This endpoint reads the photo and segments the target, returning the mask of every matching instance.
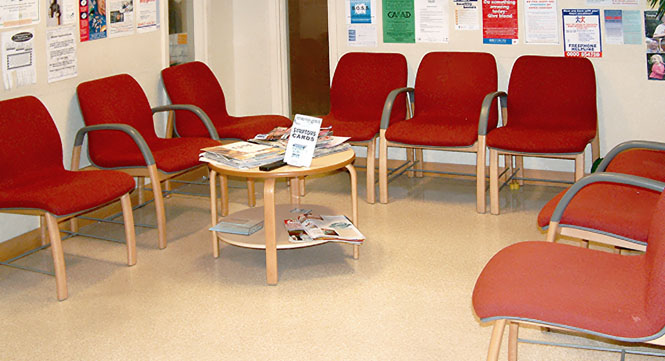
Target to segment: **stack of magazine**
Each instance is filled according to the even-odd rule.
[[[344,151],[351,148],[348,144],[344,143],[350,138],[348,137],[333,136],[332,127],[323,127],[320,129],[313,157],[315,158],[330,154]],[[285,150],[287,145],[291,128],[283,127],[277,127],[268,133],[264,134],[258,134],[253,138],[249,140],[249,142],[277,147]]]
[[[212,231],[244,235],[250,235],[263,228],[264,220],[245,219],[237,218],[224,218],[221,222],[209,229]]]
[[[347,217],[343,215],[314,215],[310,213],[300,215],[293,219],[285,219],[284,224],[289,236],[290,242],[310,242],[314,240],[324,240],[348,243],[359,245],[362,244],[365,238]]]
[[[267,145],[253,143],[241,141],[202,149],[198,160],[211,163],[216,163],[235,168],[239,168],[248,169],[275,162],[283,159],[285,151],[284,149]]]

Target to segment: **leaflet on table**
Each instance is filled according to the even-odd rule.
[[[284,161],[291,166],[306,167],[310,166],[315,150],[322,119],[314,117],[297,114],[294,119],[286,149]]]
[[[295,219],[289,219],[283,220],[291,241],[296,242],[304,242],[314,240],[326,240],[357,244],[362,244],[365,238],[346,216],[342,215],[323,215],[301,214]]]

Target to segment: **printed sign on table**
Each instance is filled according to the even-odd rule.
[[[602,57],[601,37],[600,28],[600,9],[562,9],[564,33],[564,48],[565,56],[570,57],[591,57],[598,58]]]
[[[297,114],[294,119],[286,149],[284,160],[288,165],[303,167],[310,167],[316,145],[321,124],[323,119],[314,117]]]

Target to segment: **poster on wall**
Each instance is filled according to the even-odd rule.
[[[653,11],[644,11],[645,32],[647,44],[646,54],[647,74],[649,80],[659,80],[661,81],[665,79],[665,16],[657,17],[657,11]]]
[[[483,44],[516,44],[518,40],[518,25],[517,0],[483,0],[482,11],[483,9]]]
[[[39,0],[0,0],[0,28],[5,28],[28,25],[38,23],[40,19],[39,14]]]
[[[623,44],[623,15],[621,10],[604,9],[604,13],[605,33],[605,40],[606,44]]]
[[[375,0],[346,0],[346,14],[347,24],[375,24],[376,15],[375,13],[376,5]]]
[[[107,4],[108,14],[108,31],[109,37],[116,37],[130,35],[134,33],[134,0],[105,0],[109,3]]]
[[[138,0],[135,5],[136,7],[136,14],[137,32],[141,33],[153,31],[158,29],[159,27],[158,17],[159,3],[157,0]]]
[[[479,30],[479,23],[478,19],[479,15],[478,4],[478,0],[454,0],[454,24],[455,30]]]
[[[78,17],[78,0],[47,0],[46,23],[47,27],[53,27],[65,25],[75,24]]]
[[[624,44],[642,44],[642,34],[641,11],[639,10],[622,10],[623,40]]]
[[[639,5],[639,0],[586,0],[586,5],[589,6],[635,6]]]
[[[76,29],[75,25],[47,29],[46,34],[47,62],[48,83],[71,78],[77,76],[76,38]]]
[[[383,0],[383,43],[415,43],[415,31],[414,8],[414,0]]]
[[[375,0],[346,0],[346,8],[347,36],[347,44],[351,46],[360,46],[373,47],[377,46],[378,40],[376,25],[376,4]]]
[[[17,31],[9,31],[2,33],[1,41],[2,51],[2,73],[4,86],[6,90],[12,90],[16,84],[17,87],[24,86],[36,83],[36,70],[34,52],[34,29],[28,29]]]
[[[601,35],[600,28],[600,9],[562,9],[564,33],[564,53],[566,57],[585,57],[598,58],[602,57]]]
[[[79,0],[79,23],[80,41],[83,42],[90,40],[95,40],[105,38],[107,37],[106,1],[107,0]]]
[[[557,18],[557,5],[556,0],[524,0],[525,10],[525,43],[530,44],[559,44]]]
[[[448,0],[415,0],[414,6],[415,18],[415,34],[416,42],[443,43],[447,43],[449,38],[449,24],[448,26],[449,11]]]

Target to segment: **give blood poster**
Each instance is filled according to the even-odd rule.
[[[518,37],[518,25],[517,4],[517,0],[482,0],[483,18],[483,44],[516,44]]]

